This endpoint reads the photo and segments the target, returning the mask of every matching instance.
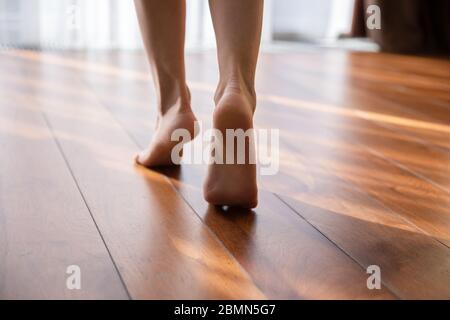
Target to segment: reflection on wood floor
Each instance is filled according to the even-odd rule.
[[[145,58],[141,52],[62,53],[10,50],[0,53],[0,298],[230,299],[361,299],[450,298],[450,63],[445,59],[336,51],[262,54],[259,65],[256,127],[280,129],[280,171],[277,175],[260,177],[260,204],[254,211],[210,207],[203,199],[201,189],[205,166],[190,165],[153,171],[133,166],[133,154],[150,141],[156,115],[155,98]],[[199,118],[208,126],[213,108],[212,98],[217,78],[215,53],[187,55],[187,73],[193,97],[193,107]],[[81,266],[82,290],[68,290],[66,268],[70,265]],[[366,268],[377,264],[381,269],[382,290],[368,290]]]

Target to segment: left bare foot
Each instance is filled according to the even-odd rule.
[[[152,167],[174,165],[171,155],[172,149],[180,142],[176,141],[171,141],[171,134],[177,129],[184,129],[188,130],[192,139],[194,138],[196,117],[195,116],[190,108],[181,108],[177,106],[174,106],[167,111],[164,115],[158,115],[157,127],[153,138],[148,148],[136,155],[135,160],[138,164],[148,167]]]

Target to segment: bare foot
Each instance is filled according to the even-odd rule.
[[[246,144],[246,159],[245,164],[213,164],[209,165],[207,177],[204,186],[204,198],[210,203],[216,205],[236,206],[247,208],[253,208],[257,206],[257,197],[256,164],[250,164],[247,157],[250,152],[254,152],[254,145]],[[225,90],[221,97],[216,100],[216,107],[213,118],[213,126],[221,131],[224,139],[224,144],[223,149],[225,155],[226,129],[242,129],[245,131],[253,128],[253,115],[255,107],[254,99],[250,95],[244,94],[238,89],[231,88]]]
[[[174,165],[171,157],[172,149],[180,142],[176,141],[171,141],[171,136],[175,129],[185,129],[189,131],[193,140],[194,137],[194,129],[196,118],[189,106],[182,108],[175,106],[162,115],[158,115],[156,130],[152,140],[148,148],[136,155],[135,160],[138,164],[148,167],[152,167]]]

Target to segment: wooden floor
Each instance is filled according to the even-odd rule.
[[[298,53],[268,53],[261,56],[258,74],[259,99],[256,117],[256,127],[280,129],[281,166],[278,175],[260,177],[260,205],[253,211],[223,210],[206,205],[201,190],[205,166],[184,164],[181,168],[152,171],[133,166],[133,154],[149,142],[155,119],[155,100],[147,65],[143,53],[67,53],[8,50],[0,53],[0,298],[135,299],[450,299],[450,62],[444,59],[381,54],[310,50]],[[204,123],[209,123],[213,107],[212,98],[217,77],[215,53],[188,54],[187,71],[195,112]],[[381,269],[382,290],[368,290],[366,267],[377,264]],[[66,269],[70,264],[81,267],[81,290],[68,290]]]

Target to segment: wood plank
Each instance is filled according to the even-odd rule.
[[[450,215],[450,195],[434,185],[399,167],[371,152],[372,137],[377,137],[377,130],[369,134],[359,130],[341,130],[340,127],[346,125],[345,120],[339,121],[339,126],[329,125],[324,122],[312,122],[310,117],[304,115],[300,112],[292,111],[286,114],[268,111],[260,111],[261,117],[265,117],[265,122],[259,122],[263,125],[284,125],[282,133],[286,146],[291,153],[309,157],[322,167],[327,169],[335,175],[352,182],[362,190],[372,195],[387,206],[397,212],[420,228],[448,245],[449,241]],[[429,168],[436,167],[426,157],[422,166]],[[442,166],[447,167],[444,161],[435,161]],[[421,160],[410,153],[411,158],[416,161]],[[264,109],[273,110],[273,106]],[[385,145],[381,150],[387,150]]]
[[[317,147],[310,141],[298,147],[298,139],[293,140],[299,133],[316,134],[310,127],[303,129],[299,122],[291,123],[288,127],[291,132],[283,138],[283,167],[281,178],[264,181],[266,187],[286,195],[283,199],[361,265],[366,266],[375,262],[381,262],[384,282],[399,296],[417,298],[432,297],[448,297],[448,289],[445,281],[448,277],[448,249],[427,236],[423,230],[418,229],[403,219],[399,213],[388,209],[379,202],[356,186],[354,182],[366,175],[362,168],[368,152],[355,151],[345,138],[353,136],[361,126],[355,128],[352,122],[344,121],[343,129],[329,124],[342,123],[343,117],[311,112],[306,119],[313,125],[319,125],[317,129],[325,132],[319,137],[323,145]],[[194,97],[199,96],[199,92],[207,93],[207,97],[198,97],[194,104],[194,108],[201,111],[200,114],[209,114],[213,106],[208,97],[215,77],[214,66],[208,64],[212,58],[193,60],[201,70],[195,75]],[[257,115],[257,121],[259,125],[269,124],[278,125],[286,123],[276,118],[286,113],[286,105],[267,105],[264,109],[260,105]],[[362,165],[358,175],[342,170],[347,176],[343,177],[337,174],[334,168],[345,168],[343,158],[336,155],[335,147],[344,148],[351,155],[350,159]],[[268,87],[272,82],[272,88],[277,92],[288,96],[298,92],[298,87],[294,88],[290,87],[290,82],[285,79],[278,84],[278,78],[266,77]],[[132,107],[130,113],[124,111],[120,118],[130,122],[141,114],[141,108],[148,108],[131,96],[129,100]],[[142,84],[135,90],[138,95],[149,82],[137,72],[130,74],[127,70],[123,78],[128,80],[132,79]],[[429,202],[433,206],[434,192],[430,195],[423,193],[423,203]],[[399,131],[389,130],[384,133],[388,138]],[[407,282],[404,276],[405,272],[409,274],[415,280]],[[370,130],[361,135],[365,139],[371,138]],[[377,182],[383,189],[388,191],[390,187]],[[293,119],[303,118],[293,111]],[[140,122],[138,126],[142,131],[146,126]],[[326,158],[326,162],[316,163],[322,157]],[[376,168],[385,168],[379,164],[372,164]],[[419,130],[418,137],[423,137],[423,130]],[[442,219],[440,214],[435,214],[433,218]],[[213,218],[222,223],[221,216]],[[433,220],[424,218],[425,224]],[[291,130],[300,126],[301,131]],[[226,246],[231,249],[234,245],[230,243]],[[123,95],[120,101],[128,101]],[[311,90],[308,94],[315,95],[315,91]],[[384,141],[374,140],[382,145]],[[326,122],[325,131],[322,120]],[[269,76],[273,71],[264,73]],[[301,97],[306,93],[302,89]],[[415,184],[406,184],[409,188]],[[383,192],[383,198],[389,193]],[[401,179],[406,182],[414,180]],[[263,114],[264,110],[271,112]],[[436,207],[427,210],[434,211]]]
[[[367,275],[362,268],[304,220],[299,217],[288,207],[272,194],[264,190],[260,191],[260,205],[253,211],[235,209],[225,212],[213,206],[209,206],[203,199],[201,188],[206,166],[184,165],[178,170],[165,169],[162,172],[171,178],[172,182],[185,199],[202,218],[205,224],[211,229],[246,270],[258,286],[268,298],[277,299],[383,299],[394,299],[395,295],[385,287],[380,291],[369,291],[366,285]],[[89,83],[99,98],[112,112],[140,145],[144,147],[151,137],[152,127],[149,120],[145,127],[136,126],[136,119],[150,119],[154,112],[149,104],[144,108],[130,108],[120,102],[132,92],[138,93],[141,98],[148,97],[148,85],[143,86],[139,83],[118,78],[110,79],[109,86],[100,81],[104,86],[97,86],[99,76],[90,75]],[[108,99],[107,92],[114,92],[114,99]],[[202,117],[206,126],[210,118]],[[122,87],[122,91],[117,91],[118,87]],[[124,88],[130,88],[128,94]]]
[[[282,194],[290,195],[286,201],[302,215],[307,205],[313,207],[307,219],[332,240],[363,265],[367,265],[379,260],[387,276],[386,283],[401,297],[449,297],[448,275],[449,253],[447,248],[430,238],[421,230],[412,225],[398,212],[391,211],[378,201],[364,193],[365,188],[359,188],[346,178],[352,177],[361,179],[364,175],[355,176],[347,174],[345,180],[339,178],[341,172],[337,166],[345,164],[344,160],[333,162],[347,156],[353,159],[354,148],[345,139],[352,137],[351,133],[333,128],[329,129],[317,125],[317,119],[324,119],[340,124],[344,119],[334,115],[315,114],[311,112],[300,122],[294,110],[285,111],[285,106],[260,105],[257,115],[259,125],[265,127],[282,127],[284,132],[288,132],[290,144],[283,143],[285,149],[287,160],[283,168],[284,176],[265,181],[265,186]],[[417,205],[412,208],[420,212],[412,212],[411,217],[418,213],[415,221],[422,228],[428,226],[428,232],[433,233],[441,241],[448,241],[448,229],[447,195],[432,186],[402,172],[410,180],[410,186],[416,183],[422,183],[431,194],[422,193],[423,198],[428,200],[428,207]],[[299,95],[300,87],[289,87],[289,82],[274,82],[272,77],[268,77],[268,84],[274,90],[292,91]],[[401,264],[415,280],[413,287],[398,276],[398,268]],[[370,157],[365,157],[364,162],[359,162],[361,168],[374,169],[369,161]],[[340,142],[342,136],[341,153],[336,152],[333,147],[336,140]],[[405,208],[401,206],[402,202],[395,199],[404,212],[411,210],[411,204]],[[390,251],[377,250],[371,251],[372,246],[384,248],[389,247]],[[441,203],[434,204],[436,193],[441,196]],[[400,195],[399,200],[407,199],[412,194]],[[391,171],[394,186],[397,176]],[[336,163],[335,167],[330,167],[327,163]],[[347,145],[347,149],[342,150],[343,142]],[[385,185],[379,184],[384,190],[388,191]],[[434,216],[430,217],[430,205]],[[363,240],[359,238],[367,234]],[[415,252],[415,256],[411,256],[411,252]]]
[[[366,121],[360,122],[345,118],[339,120],[340,123],[344,122],[346,124],[339,127],[339,131],[350,127],[352,131],[344,134],[351,136],[352,143],[357,142],[361,144],[369,146],[389,159],[392,159],[404,165],[408,168],[412,168],[412,172],[427,177],[431,180],[437,182],[437,185],[448,189],[449,168],[447,163],[448,155],[445,153],[436,152],[427,148],[422,144],[417,144],[415,141],[411,142],[405,137],[376,126]],[[336,122],[336,114],[329,115],[320,115],[320,117],[314,117],[315,121],[325,122],[326,124]],[[295,109],[290,111],[303,114],[310,119],[314,114]],[[392,157],[392,150],[400,147],[402,152],[395,151],[395,155],[401,155],[403,158]],[[293,90],[290,83],[282,86],[283,88]],[[262,109],[271,109],[275,106],[264,106],[263,104]],[[146,92],[146,84],[140,92]],[[401,140],[401,143],[396,143],[393,139]],[[114,89],[118,91],[123,84]],[[274,90],[278,90],[278,86],[274,85]],[[405,158],[403,154],[407,154],[410,156]],[[310,111],[313,105],[305,111]],[[423,161],[416,164],[419,159]],[[391,144],[391,148],[385,148]],[[131,90],[129,85],[126,89]],[[429,158],[435,160],[430,162]],[[355,135],[353,130],[357,130]],[[414,159],[411,163],[410,159]],[[292,108],[292,105],[287,106]],[[136,115],[137,118],[142,118]],[[375,141],[375,148],[373,142]],[[202,61],[204,60],[202,55]],[[377,138],[382,137],[382,139]]]
[[[265,179],[265,186],[276,192],[304,217],[358,261],[364,265],[376,264],[381,267],[386,282],[401,298],[448,298],[450,294],[447,280],[449,273],[449,252],[447,248],[440,245],[406,222],[397,215],[376,201],[372,200],[349,183],[330,174],[330,168],[321,166],[317,160],[325,154],[311,154],[306,151],[293,148],[291,154],[299,155],[288,157],[284,162],[281,175],[271,180]],[[412,285],[399,275],[399,271],[415,279]],[[299,144],[297,137],[294,144]]]
[[[384,283],[382,292],[368,290],[366,284],[367,276],[361,267],[309,224],[298,216],[275,196],[263,188],[259,192],[259,207],[249,212],[237,209],[223,211],[219,208],[207,205],[202,197],[201,186],[206,173],[191,166],[184,166],[181,174],[171,176],[174,184],[196,211],[200,213],[205,222],[251,275],[260,288],[272,299],[392,299],[396,298]]]
[[[371,75],[382,68],[397,68],[398,60],[394,60],[396,65],[389,67],[385,67],[393,64],[390,60],[373,62],[380,58],[377,54],[364,54],[361,58],[359,53],[337,53],[338,61],[333,51],[332,54],[314,54],[315,59],[300,56],[296,59],[283,57],[277,57],[271,63],[276,65],[281,63],[284,67],[290,69],[291,73],[279,73],[275,67],[270,78],[282,77],[290,83],[295,83],[302,87],[301,93],[283,88],[272,89],[275,95],[279,90],[284,90],[284,95],[296,99],[302,99],[325,102],[346,109],[353,109],[369,112],[369,120],[393,130],[398,130],[404,133],[420,139],[424,139],[431,145],[435,145],[449,152],[449,126],[450,120],[449,113],[450,97],[447,90],[434,88],[447,82],[440,77],[428,81],[429,89],[421,87],[425,81],[421,81],[414,86],[413,76],[402,76],[408,81],[404,84],[398,85],[388,81],[384,82]],[[448,70],[449,66],[448,62],[435,59],[420,60],[422,69],[432,69],[428,66],[436,61],[441,70]],[[371,78],[356,76],[354,72],[369,74]],[[392,88],[396,89],[395,94],[389,94]],[[408,70],[399,69],[396,73],[405,72]],[[412,57],[400,57],[407,60]]]
[[[127,293],[90,215],[41,113],[33,107],[31,99],[15,99],[0,85],[0,270],[0,299],[128,299]],[[80,266],[81,276],[81,290],[70,290],[66,287],[67,269],[71,265]],[[7,81],[7,77],[3,74],[0,81]]]
[[[395,167],[386,163],[382,166],[366,153],[364,157],[351,148],[341,148],[333,141],[333,137],[339,137],[339,132],[328,131],[323,127],[308,126],[310,120],[299,121],[292,113],[271,112],[262,126],[283,126],[281,148],[286,154],[286,159],[281,165],[282,174],[274,177],[263,179],[265,187],[277,193],[299,213],[351,256],[363,265],[378,264],[384,271],[386,284],[398,295],[403,298],[424,298],[428,297],[443,298],[450,296],[448,282],[450,255],[448,248],[428,237],[423,230],[443,243],[449,244],[449,196],[443,192],[405,172],[398,173]],[[405,272],[415,279],[414,288],[401,277],[397,275],[399,266],[405,268]],[[283,121],[279,121],[279,115],[284,115]],[[413,221],[419,228],[412,225],[408,221]],[[387,203],[394,212],[385,207]],[[382,249],[373,251],[373,247]],[[368,197],[366,191],[373,196]],[[385,246],[391,250],[384,250]],[[306,209],[309,215],[305,215]]]
[[[442,265],[443,261],[448,261],[448,251],[428,237],[419,229],[405,221],[394,212],[388,209],[371,197],[368,197],[348,182],[344,182],[326,167],[322,177],[318,178],[309,174],[311,170],[321,172],[323,168],[315,169],[314,162],[324,156],[332,160],[336,157],[333,149],[320,148],[320,152],[314,153],[309,152],[311,156],[304,160],[302,155],[309,153],[303,149],[294,149],[291,153],[300,155],[300,159],[295,159],[294,166],[289,166],[289,172],[299,173],[295,176],[286,175],[281,179],[270,180],[267,187],[285,194],[295,196],[294,204],[287,199],[290,205],[303,209],[305,205],[319,206],[317,210],[318,221],[322,221],[321,217],[324,217],[324,212],[320,211],[320,206],[332,213],[331,217],[338,216],[338,218],[328,218],[332,221],[342,220],[342,224],[350,227],[342,234],[333,234],[333,239],[352,256],[355,252],[359,262],[366,266],[370,263],[370,259],[384,261],[389,277],[389,284],[400,290],[399,294],[403,297],[411,297],[410,288],[395,276],[396,268],[395,261],[409,261],[412,266],[410,271],[418,277],[416,291],[417,297],[438,296],[448,296],[447,286],[442,287],[442,280],[449,273],[445,266],[439,269],[429,267],[435,264]],[[295,110],[281,111],[286,106],[276,106],[272,104],[259,107],[257,115],[260,125],[279,124],[285,128],[288,122],[290,128],[302,128],[302,132],[308,133],[304,140],[303,146],[315,146],[310,142],[320,140],[326,145],[330,147],[329,138],[342,136],[347,137],[360,132],[345,132],[339,133],[341,128],[332,127],[328,130],[323,130],[323,126],[313,129],[318,119],[327,123],[339,123],[344,122],[334,115],[322,115],[318,116],[311,112],[303,121],[299,121]],[[419,213],[424,222],[422,227],[431,222],[428,228],[440,241],[446,241],[448,232],[447,222],[448,215],[442,215],[442,209],[444,208],[429,201],[436,198],[427,198],[425,193],[423,204],[427,201],[435,205],[432,209],[433,217],[427,220],[424,214],[430,211],[430,207],[423,207]],[[369,218],[369,224],[363,223],[357,226],[366,229],[369,235],[361,248],[355,247],[361,241],[354,241],[359,237],[344,241],[354,242],[348,247],[342,245],[340,237],[354,235],[359,229],[355,231],[351,227],[357,225],[354,221],[364,221]],[[398,232],[397,228],[407,231],[399,237],[398,244],[393,245],[394,250],[386,254],[381,250],[376,252],[373,257],[360,253],[376,243],[382,246],[390,246],[389,241],[383,239],[393,239]],[[409,249],[413,251],[417,248],[423,247],[432,247],[430,257],[423,251],[419,252],[419,257],[410,257]],[[208,106],[209,100],[198,100],[193,102],[194,108],[202,107],[205,114],[209,113]],[[352,215],[359,210],[363,210],[356,219],[344,219],[349,215],[345,210],[351,210]],[[201,77],[195,80],[206,82],[211,80],[209,70],[200,75],[207,77],[206,81]],[[290,136],[291,140],[293,137],[298,145],[299,132],[294,130]],[[284,90],[292,90],[288,84],[281,82]],[[405,195],[394,199],[396,204],[402,204],[397,198],[408,199]],[[320,225],[317,221],[313,221],[318,228],[325,228],[325,224]],[[359,162],[362,169],[369,159],[362,159],[366,162]],[[421,289],[421,285],[431,288],[428,292]],[[365,176],[361,175],[348,175],[349,178]],[[343,142],[338,140],[340,143],[337,147],[343,148]],[[437,232],[432,229],[436,226],[441,229]],[[335,194],[336,190],[344,190],[346,191]],[[433,218],[441,219],[433,224]],[[313,138],[322,130],[323,134]],[[417,210],[421,206],[416,205],[413,209]],[[346,143],[346,150],[352,146]],[[196,91],[193,99],[200,94]],[[393,132],[383,132],[392,136]],[[394,255],[390,264],[390,254]],[[344,121],[345,128],[349,121]],[[272,111],[262,115],[267,110]],[[394,186],[396,175],[392,175],[394,179]],[[414,185],[418,180],[412,180]],[[417,212],[412,211],[412,217]],[[307,126],[308,120],[312,125]],[[328,214],[323,220],[327,221]],[[275,84],[272,88],[279,88]],[[409,212],[410,208],[407,208],[405,212]],[[399,205],[396,209],[403,208]],[[332,146],[336,141],[332,140]],[[307,182],[302,181],[306,177]],[[377,223],[371,223],[372,219]],[[332,223],[328,226],[332,229]],[[300,192],[301,197],[297,198]],[[444,239],[439,238],[444,235]],[[437,292],[432,292],[437,288]],[[265,119],[266,123],[261,122]],[[392,225],[397,227],[391,228]],[[280,118],[283,114],[284,118]]]
[[[432,269],[425,271],[428,268],[434,263],[441,264],[448,260],[448,256],[447,251],[437,245],[418,230],[405,223],[390,211],[375,201],[368,201],[366,196],[356,191],[349,191],[346,189],[341,189],[349,194],[349,199],[345,198],[345,193],[336,195],[335,200],[336,201],[341,198],[345,199],[342,202],[344,207],[339,206],[339,214],[333,213],[333,215],[341,215],[342,210],[367,210],[366,214],[372,214],[372,210],[382,212],[381,217],[379,213],[377,218],[386,223],[388,221],[394,225],[399,225],[399,228],[405,228],[412,231],[407,232],[399,238],[402,238],[400,246],[394,245],[394,249],[391,252],[385,253],[381,251],[376,253],[373,258],[373,261],[367,258],[358,260],[366,267],[381,258],[389,261],[389,255],[393,253],[395,257],[402,257],[394,259],[405,259],[409,254],[407,250],[411,249],[412,251],[417,246],[419,249],[421,245],[427,245],[431,247],[432,254],[431,258],[424,259],[427,265],[423,266],[419,265],[423,262],[419,261],[427,256],[425,252],[420,252],[417,261],[410,258],[408,261],[415,267],[416,267],[420,270],[413,270],[412,274],[420,274],[423,272],[428,272],[425,276],[418,279],[419,284],[428,284],[428,287],[436,284],[435,282],[442,283],[442,278],[432,278],[441,272],[446,277],[446,269],[433,271]],[[359,225],[353,223],[349,225],[350,229],[345,229],[345,233],[348,235],[357,232],[361,232],[364,234],[365,229],[370,229],[369,241],[381,243],[380,246],[385,245],[389,245],[388,239],[392,240],[394,236],[398,234],[398,230],[394,228],[373,226],[369,223],[367,227],[364,223]],[[193,169],[189,167],[187,170],[183,170],[182,177],[178,177],[174,180],[181,180],[185,185],[180,187],[184,196],[188,199],[191,199],[195,193],[190,189],[194,183],[199,189],[200,183],[198,182],[195,183],[189,182],[202,175],[192,173]],[[289,179],[284,178],[277,182],[271,181],[265,186],[272,190],[278,191],[282,194],[290,195],[300,189],[304,189],[304,184],[299,185],[298,183],[287,183]],[[307,189],[306,193],[318,193],[319,197],[312,203],[319,204],[326,207],[330,206],[331,208],[335,209],[335,207],[327,202],[328,199],[334,190],[334,188],[342,188],[342,186],[336,186],[338,182],[333,182],[329,188],[330,192],[325,192],[325,195],[321,197],[320,186],[318,190],[314,189]],[[315,180],[307,174],[312,166],[308,164],[303,163],[306,171],[301,171],[296,167],[291,167],[289,171],[294,171],[299,172],[299,176],[303,177],[307,176],[309,181],[313,180],[312,185],[316,184]],[[408,287],[402,287],[401,292],[401,297],[412,297]],[[387,270],[390,276],[396,269],[391,265],[387,264],[383,264],[383,270]],[[422,298],[433,293],[434,292],[425,292],[421,289],[417,291],[417,296]],[[398,279],[392,278],[389,283],[390,288],[394,284],[400,286],[404,286],[404,283],[396,281]],[[262,196],[260,208],[268,208],[270,203],[264,199],[264,196]],[[440,287],[436,296],[441,297],[449,292],[443,291],[448,287],[444,286],[444,288]],[[211,209],[195,209],[199,212],[205,212],[206,217],[209,217]],[[311,202],[310,198],[301,199],[304,206]],[[191,203],[201,203],[202,199],[197,199],[195,200],[187,200]],[[281,185],[286,187],[286,189],[279,189],[272,186],[279,186]],[[359,205],[351,204],[355,202],[355,197],[361,204]],[[217,219],[221,222],[217,224],[223,227],[224,223],[221,219]],[[353,258],[354,248],[346,252],[349,252]],[[390,236],[384,240],[377,239],[385,236]],[[279,216],[281,210],[275,210]],[[262,210],[258,212],[258,218],[261,214],[261,211],[266,212]],[[362,243],[359,241],[351,240],[355,243]],[[365,244],[361,246],[367,245],[369,247],[374,244]],[[145,139],[143,136],[141,140],[143,143]],[[288,201],[289,204],[294,206],[294,204]],[[436,212],[436,217],[439,217],[438,212]],[[220,228],[216,232],[220,234]],[[356,229],[352,231],[351,226]],[[431,279],[427,278],[431,274]],[[326,184],[321,182],[319,185]],[[367,206],[369,209],[363,209]],[[240,262],[244,265],[245,265],[245,262]],[[301,209],[299,212],[304,213]],[[228,246],[232,247],[233,243]],[[342,248],[347,249],[344,245]],[[213,224],[212,229],[215,230]],[[314,225],[319,227],[319,224]],[[299,202],[297,199],[295,203]],[[236,226],[232,229],[235,230]],[[340,219],[335,219],[335,221]]]
[[[447,59],[432,57],[427,58],[402,55],[393,55],[374,53],[351,52],[331,50],[329,51],[315,52],[311,54],[278,54],[271,57],[271,63],[292,68],[295,72],[301,70],[303,75],[312,76],[320,76],[326,82],[334,77],[345,75],[346,83],[370,85],[373,90],[382,90],[384,96],[386,90],[397,93],[394,99],[400,98],[404,95],[422,98],[428,96],[432,99],[423,100],[434,108],[421,116],[433,116],[435,111],[439,113],[447,108],[443,105],[435,102],[440,101],[448,101],[450,97],[449,75],[450,63]],[[380,107],[389,112],[393,111],[388,108]]]
[[[359,158],[358,149],[351,144],[355,141],[351,133],[339,130],[338,126],[323,127],[312,112],[305,118],[295,116],[302,112],[281,112],[272,105],[266,115],[266,125],[283,126],[285,134],[284,145],[290,156],[284,166],[284,177],[268,181],[267,185],[288,197],[282,197],[310,221],[350,254],[363,263],[369,263],[375,259],[383,262],[382,269],[389,273],[388,283],[402,297],[407,297],[417,293],[416,297],[448,297],[450,293],[447,286],[449,260],[448,249],[433,242],[418,230],[407,223],[375,201],[371,201],[352,186],[354,182],[364,191],[371,193],[368,187],[378,182],[378,188],[385,191],[379,199],[384,202],[388,200],[395,201],[404,212],[414,209],[408,218],[416,214],[421,217],[414,222],[421,227],[426,227],[428,222],[432,226],[427,231],[434,234],[440,241],[448,241],[448,202],[447,195],[420,180],[403,173],[403,181],[398,179],[398,172],[389,170],[396,167],[375,165],[372,157]],[[407,176],[409,180],[408,186],[413,187],[416,182],[423,186],[422,197],[428,201],[426,209],[409,201],[411,194],[406,197],[398,186],[396,194],[389,198],[389,190],[405,180]],[[417,274],[416,281],[417,286],[414,290],[395,276],[398,269],[398,261],[409,261],[411,274]],[[394,248],[392,252],[373,251],[369,254],[365,253],[375,246]],[[340,124],[348,122],[333,115],[321,117]],[[445,200],[439,204],[434,204],[436,192]],[[385,182],[387,177],[392,181],[387,189]],[[419,256],[411,257],[409,251],[415,251]],[[378,174],[378,180],[366,181]],[[445,266],[439,269],[433,269],[436,264]],[[440,228],[439,232],[435,233],[434,227]],[[419,192],[421,188],[411,188]],[[430,217],[430,204],[433,216]],[[345,177],[344,181],[336,177]],[[434,222],[435,217],[440,220]],[[394,240],[397,234],[399,239]],[[299,92],[299,86],[295,92]]]
[[[333,167],[332,171],[339,173],[343,177],[352,180],[364,190],[368,191],[382,202],[410,219],[420,227],[448,245],[449,237],[449,196],[429,183],[422,180],[421,176],[426,177],[444,190],[448,189],[450,178],[449,158],[447,153],[432,149],[423,144],[409,139],[403,135],[378,127],[368,121],[342,116],[338,113],[323,113],[314,111],[328,105],[317,102],[310,102],[299,99],[279,99],[266,95],[262,99],[256,117],[257,122],[268,127],[275,123],[284,128],[301,128],[290,130],[290,140],[302,141],[303,148],[323,147],[313,154],[320,161],[341,159],[338,168]],[[326,90],[320,95],[321,86],[313,90],[311,85],[306,85],[306,94],[289,79],[272,83],[271,87],[275,92],[294,93],[309,96],[313,95],[322,99],[334,95]],[[378,174],[386,171],[385,177],[390,179],[376,185],[361,178]],[[275,79],[276,73],[261,73],[266,76],[260,82],[261,86],[269,86],[271,81],[265,84],[265,79]],[[409,169],[407,170],[389,165],[383,157],[398,162]],[[356,153],[356,158],[352,157],[355,150],[362,150],[363,158]],[[382,160],[371,152],[375,151],[383,155]],[[388,197],[390,190],[397,190],[394,196]],[[352,100],[348,99],[348,105],[352,105]],[[267,103],[267,99],[278,103]],[[411,196],[417,201],[411,203]],[[417,198],[419,191],[423,196]],[[366,151],[366,146],[373,150]],[[342,150],[349,150],[344,154]],[[328,154],[328,158],[321,155]],[[331,166],[328,162],[324,166]],[[371,169],[367,170],[368,163]],[[341,91],[347,90],[339,87]],[[400,180],[403,184],[398,186]],[[348,167],[348,170],[341,170]]]
[[[56,67],[42,62],[45,66],[45,73],[35,73],[35,81],[45,81],[57,78],[60,84],[80,90],[80,97],[74,100],[64,99],[55,95],[54,90],[36,85],[32,96],[28,95],[46,115],[50,123],[89,206],[132,297],[139,299],[151,298],[166,299],[244,299],[265,298],[264,294],[255,286],[248,275],[179,195],[164,176],[155,172],[133,167],[132,160],[137,148],[106,110],[97,103],[95,98],[88,98],[78,73],[62,66]]]

